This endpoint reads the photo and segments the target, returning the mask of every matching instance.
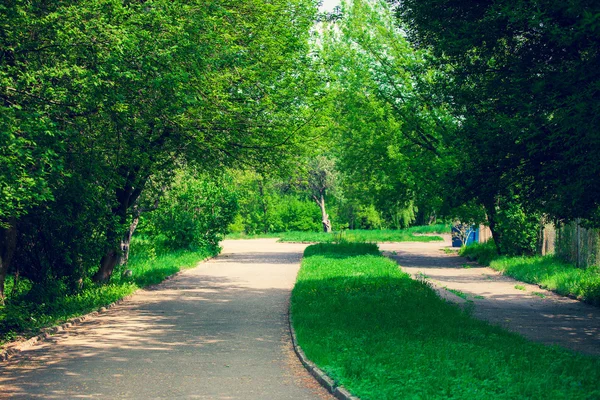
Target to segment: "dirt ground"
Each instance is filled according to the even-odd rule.
[[[88,321],[27,350],[0,365],[0,398],[35,399],[180,399],[328,399],[332,398],[303,367],[293,351],[288,326],[288,302],[305,245],[276,243],[275,238],[249,241],[224,241],[224,252],[218,257],[183,273],[151,290],[138,291],[131,299]]]
[[[450,239],[447,235],[444,243],[439,242],[421,243],[414,242],[381,244],[380,248],[385,254],[398,262],[402,270],[419,279],[425,279],[433,284],[444,298],[460,304],[473,304],[474,316],[500,325],[509,330],[517,332],[531,339],[549,345],[557,345],[586,354],[600,355],[600,309],[569,298],[563,297],[533,285],[520,282],[499,273],[487,267],[482,267],[461,257],[443,252],[443,248],[450,246]],[[466,300],[454,294],[446,289],[457,290],[467,296]],[[525,290],[515,288],[516,284],[522,286]]]

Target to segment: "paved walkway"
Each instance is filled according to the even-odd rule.
[[[304,245],[275,243],[274,239],[247,241],[225,241],[223,254],[162,284],[156,289],[140,291],[130,300],[89,321],[26,351],[0,366],[0,398],[35,399],[264,399],[327,399],[331,398],[302,367],[293,352],[289,338],[287,311],[289,295],[294,283]]]
[[[545,344],[555,344],[587,354],[600,355],[600,309],[568,298],[562,297],[533,285],[525,284],[500,274],[490,268],[480,266],[455,255],[444,254],[442,248],[450,245],[449,236],[445,242],[415,243],[388,243],[380,245],[380,249],[387,255],[396,260],[404,271],[419,279],[426,279],[434,284],[439,290],[442,296],[454,302],[465,303],[465,300],[444,289],[444,287],[462,292],[474,306],[474,315]],[[515,289],[516,285],[524,286],[525,290]]]

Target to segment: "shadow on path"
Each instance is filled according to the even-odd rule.
[[[300,365],[291,348],[287,323],[287,310],[289,297],[304,246],[282,246],[271,241],[256,241],[250,246],[244,241],[225,244],[224,254],[161,284],[157,289],[140,291],[130,300],[87,322],[26,351],[0,367],[0,398],[10,397],[20,399],[105,398],[165,399],[182,398],[207,399],[312,399],[329,398]]]

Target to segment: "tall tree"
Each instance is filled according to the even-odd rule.
[[[75,209],[69,196],[60,196],[61,203],[46,201],[67,189],[86,189],[75,197],[85,197],[83,210],[94,209],[87,221],[101,224],[93,228],[95,240],[103,244],[100,266],[94,276],[95,281],[106,281],[121,258],[121,241],[128,236],[134,205],[151,178],[184,162],[208,169],[244,163],[277,163],[288,156],[288,151],[302,145],[299,137],[311,123],[313,113],[312,102],[318,100],[311,86],[300,96],[296,87],[307,75],[307,42],[316,9],[311,0],[243,1],[174,1],[124,2],[113,0],[91,0],[37,4],[15,0],[1,5],[2,23],[0,56],[3,111],[1,119],[3,140],[8,146],[1,162],[11,164],[0,180],[3,195],[0,215],[6,227],[9,219],[16,220],[38,202],[50,212]],[[57,170],[57,178],[49,182],[48,173]]]
[[[563,1],[551,0],[493,1],[408,0],[395,3],[398,16],[416,47],[429,49],[436,57],[436,63],[448,76],[447,83],[439,88],[461,124],[453,143],[463,152],[464,164],[469,166],[464,180],[460,181],[465,196],[477,196],[486,207],[489,217],[493,217],[503,199],[518,196],[527,207],[544,211],[559,219],[586,218],[595,224],[599,223],[600,167],[596,161],[600,153],[599,116],[600,54],[600,3],[592,0]]]
[[[320,52],[328,71],[335,104],[331,111],[332,119],[331,124],[336,134],[338,166],[342,173],[346,197],[358,199],[365,205],[374,204],[390,220],[398,221],[397,214],[416,205],[424,211],[439,207],[438,178],[443,171],[445,151],[441,131],[452,122],[443,108],[430,104],[423,95],[420,85],[432,79],[433,71],[427,69],[423,53],[414,51],[395,24],[395,20],[385,3],[365,0],[343,2],[341,16],[333,22],[323,25]]]

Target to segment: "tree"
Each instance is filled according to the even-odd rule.
[[[414,51],[396,26],[389,9],[384,3],[355,0],[342,4],[342,16],[331,24],[323,24],[320,54],[327,68],[334,105],[331,109],[331,127],[335,134],[334,145],[345,198],[366,208],[374,206],[395,226],[401,225],[400,215],[410,216],[416,209],[428,214],[440,206],[439,179],[446,165],[442,130],[450,127],[452,122],[443,107],[432,106],[425,97],[421,85],[432,79],[435,71],[428,70],[424,60],[425,53]]]
[[[108,0],[88,0],[69,3],[49,2],[41,5],[15,1],[1,5],[2,21],[1,47],[2,118],[3,162],[10,167],[1,173],[3,227],[12,219],[17,223],[33,207],[50,213],[58,214],[74,209],[74,204],[87,204],[79,220],[95,223],[88,238],[102,244],[100,267],[93,276],[96,281],[106,281],[122,257],[123,244],[130,235],[138,200],[152,179],[185,163],[207,170],[242,164],[277,164],[288,156],[288,151],[303,146],[298,136],[307,132],[314,114],[312,104],[320,99],[309,84],[304,95],[298,95],[296,82],[311,79],[306,67],[310,60],[306,55],[309,30],[316,10],[308,0],[266,2],[251,0],[233,3],[225,0],[208,3],[200,1],[186,2],[157,1],[137,3]],[[76,201],[66,196],[55,196],[73,188],[85,189]],[[0,278],[7,270],[3,262],[0,266]],[[68,249],[78,245],[74,237]],[[14,242],[3,239],[3,245]]]
[[[336,177],[335,162],[330,158],[320,155],[308,161],[308,171],[307,188],[312,198],[319,207],[321,212],[323,232],[332,232],[332,227],[330,219],[326,209],[326,199],[327,193],[335,187],[336,183]]]
[[[162,194],[155,210],[145,213],[141,218],[140,226],[142,233],[150,238],[159,251],[170,251],[184,249],[206,248],[213,249],[218,248],[218,243],[227,231],[227,227],[233,220],[234,216],[238,209],[237,197],[232,182],[231,177],[226,174],[219,175],[203,173],[189,169],[177,172],[170,187]]]
[[[528,209],[544,211],[559,219],[587,218],[594,224],[598,224],[600,169],[596,160],[599,154],[597,117],[600,105],[597,88],[600,81],[599,22],[600,4],[590,0],[563,2],[555,0],[517,1],[495,0],[486,2],[442,0],[420,1],[408,0],[395,3],[398,18],[416,46],[430,50],[435,57],[433,61],[449,78],[437,88],[462,124],[451,142],[461,151],[468,166],[467,178],[460,182],[465,197],[475,196],[485,205],[492,230],[501,199],[516,196]]]

